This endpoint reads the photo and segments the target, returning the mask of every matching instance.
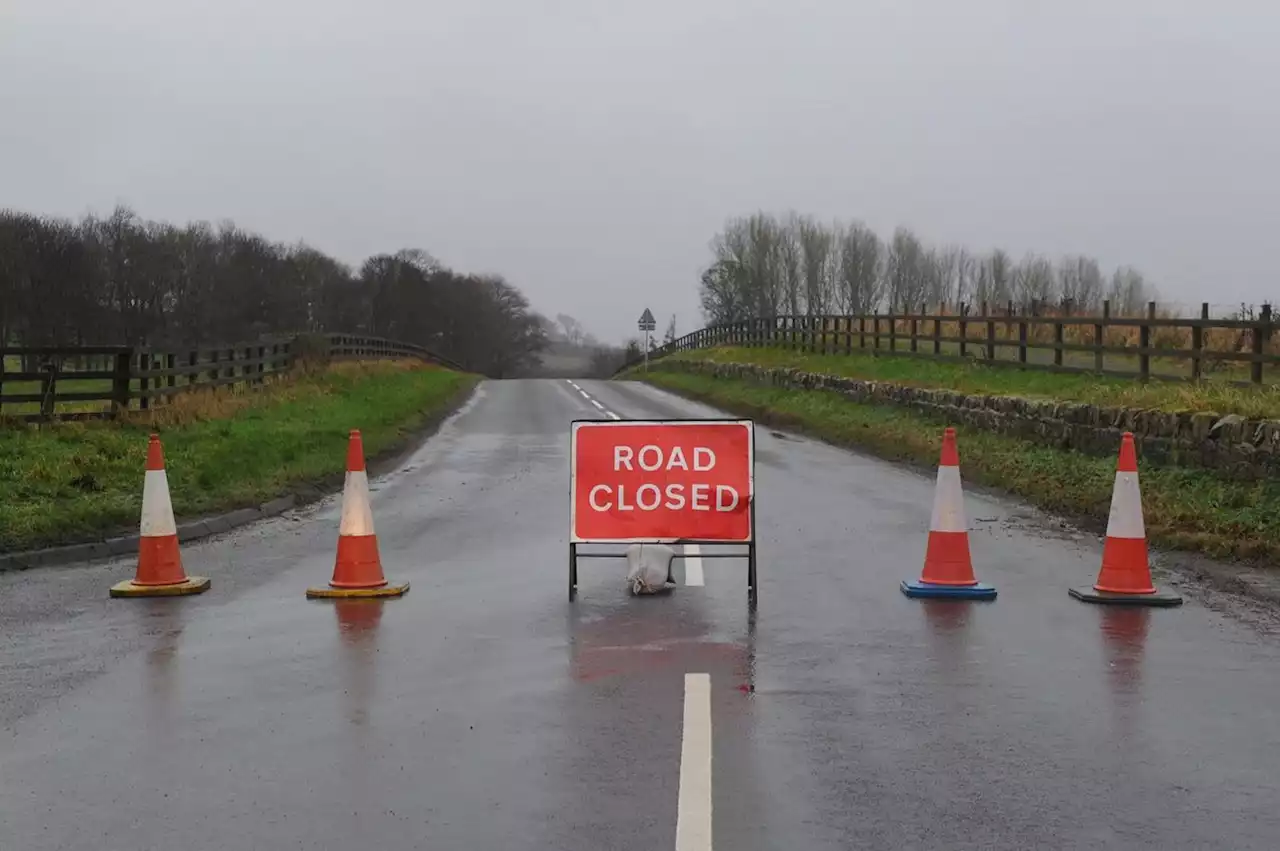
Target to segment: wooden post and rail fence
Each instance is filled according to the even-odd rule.
[[[702,328],[655,349],[649,357],[720,346],[777,347],[815,354],[901,356],[1059,372],[1088,373],[1141,380],[1199,380],[1211,377],[1243,385],[1280,383],[1274,368],[1280,364],[1280,354],[1271,344],[1274,326],[1271,305],[1263,305],[1256,318],[1210,319],[1208,303],[1202,305],[1199,318],[1158,316],[1156,302],[1150,302],[1142,316],[1113,316],[1108,302],[1098,316],[1037,316],[1017,312],[1012,303],[997,311],[980,304],[977,312],[946,313],[941,305],[935,313],[923,306],[919,314],[789,315],[753,318]],[[633,358],[623,369],[638,365],[643,358]]]
[[[236,385],[262,385],[269,377],[287,372],[301,359],[316,357],[326,360],[413,359],[461,370],[458,364],[416,345],[367,336],[342,334],[315,334],[295,337],[280,337],[234,345],[220,345],[194,349],[158,349],[118,346],[0,348],[0,419],[35,421],[50,419],[96,419],[112,417],[130,410],[147,410],[171,395],[197,388],[212,388]]]

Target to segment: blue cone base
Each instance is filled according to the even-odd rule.
[[[979,583],[973,586],[953,586],[939,585],[916,580],[901,582],[901,592],[909,598],[928,599],[949,599],[994,600],[997,595],[996,589],[992,586]]]

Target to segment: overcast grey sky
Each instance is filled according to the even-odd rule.
[[[648,305],[663,325],[674,311],[683,332],[699,324],[695,282],[710,239],[727,217],[760,209],[863,220],[887,235],[897,223],[912,226],[927,240],[1012,251],[1081,252],[1143,269],[1166,297],[1183,302],[1259,301],[1279,296],[1275,244],[1280,231],[1280,6],[1267,2],[1184,0],[643,0],[0,0],[0,206],[73,216],[126,202],[148,218],[182,221],[228,217],[278,240],[303,239],[350,262],[405,246],[423,247],[459,270],[504,273],[545,313],[570,312],[600,336],[620,341]]]

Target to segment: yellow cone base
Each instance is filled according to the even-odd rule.
[[[308,588],[305,596],[310,599],[333,599],[398,597],[403,595],[408,591],[410,586],[409,582],[395,583],[390,583],[374,588],[339,588],[331,586]]]
[[[205,577],[191,576],[182,582],[168,585],[138,585],[132,580],[123,581],[111,587],[110,592],[110,597],[151,597],[184,596],[198,594],[208,590],[211,585],[211,580]]]

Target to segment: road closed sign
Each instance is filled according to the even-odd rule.
[[[751,504],[754,496],[754,460],[753,423],[749,420],[603,421],[574,421],[571,439],[571,542],[670,542],[674,541],[751,542],[753,533]]]

